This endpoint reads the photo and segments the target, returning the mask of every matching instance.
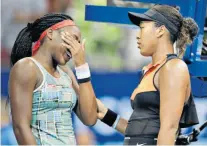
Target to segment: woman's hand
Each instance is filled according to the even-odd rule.
[[[85,39],[81,42],[78,41],[78,39],[77,41],[73,35],[67,32],[63,32],[62,31],[61,36],[64,42],[62,45],[70,50],[72,56],[76,67],[80,66],[81,65],[85,64]]]
[[[105,106],[100,100],[96,98],[98,109],[98,114],[97,112],[98,119],[101,119],[99,120],[103,119],[108,110]]]
[[[107,106],[106,108],[105,106],[100,100],[96,98],[97,105],[98,107],[98,111],[97,115],[98,119],[102,120],[106,114],[108,110]],[[128,121],[122,118],[120,118],[117,124],[116,129],[118,131],[122,133],[123,134],[125,134],[126,128],[128,124]]]

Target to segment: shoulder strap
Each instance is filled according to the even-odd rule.
[[[158,87],[156,86],[154,81],[155,77],[158,72],[169,60],[174,59],[179,57],[175,54],[167,54],[167,59],[166,60],[159,68],[155,73],[153,77],[153,84],[156,90],[159,91]]]
[[[31,57],[27,57],[34,62],[39,69],[43,76],[43,80],[40,86],[36,88],[33,92],[35,92],[41,88],[46,80],[45,74],[44,71],[44,67],[37,61],[33,58]]]
[[[44,68],[38,61],[31,57],[27,57],[34,62],[40,70],[42,73],[44,69]]]

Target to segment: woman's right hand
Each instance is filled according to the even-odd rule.
[[[104,104],[98,99],[96,98],[97,103],[98,107],[98,109],[97,113],[98,119],[102,120],[106,114],[108,110],[108,108],[106,108]]]
[[[74,61],[75,66],[77,67],[82,65],[86,63],[85,58],[85,40],[84,38],[82,42],[80,42],[74,38],[74,35],[73,35],[68,32],[63,32],[62,31],[61,36],[64,42],[62,45],[70,50],[72,57]]]

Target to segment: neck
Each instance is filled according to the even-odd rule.
[[[164,43],[159,43],[159,45],[157,47],[156,51],[152,56],[152,62],[153,66],[155,64],[162,59],[164,59],[167,55],[168,54],[173,54],[174,52],[173,45],[170,43],[166,43],[162,44]]]
[[[55,72],[57,65],[57,64],[52,58],[51,54],[48,50],[50,49],[44,46],[41,46],[38,51],[33,57],[41,63],[41,65],[45,67],[48,71]]]

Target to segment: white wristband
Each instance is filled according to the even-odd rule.
[[[75,67],[77,79],[81,79],[90,78],[90,76],[91,76],[89,67],[88,63],[86,63],[80,66],[76,67]]]
[[[120,115],[118,115],[112,127],[115,129],[120,119]]]

